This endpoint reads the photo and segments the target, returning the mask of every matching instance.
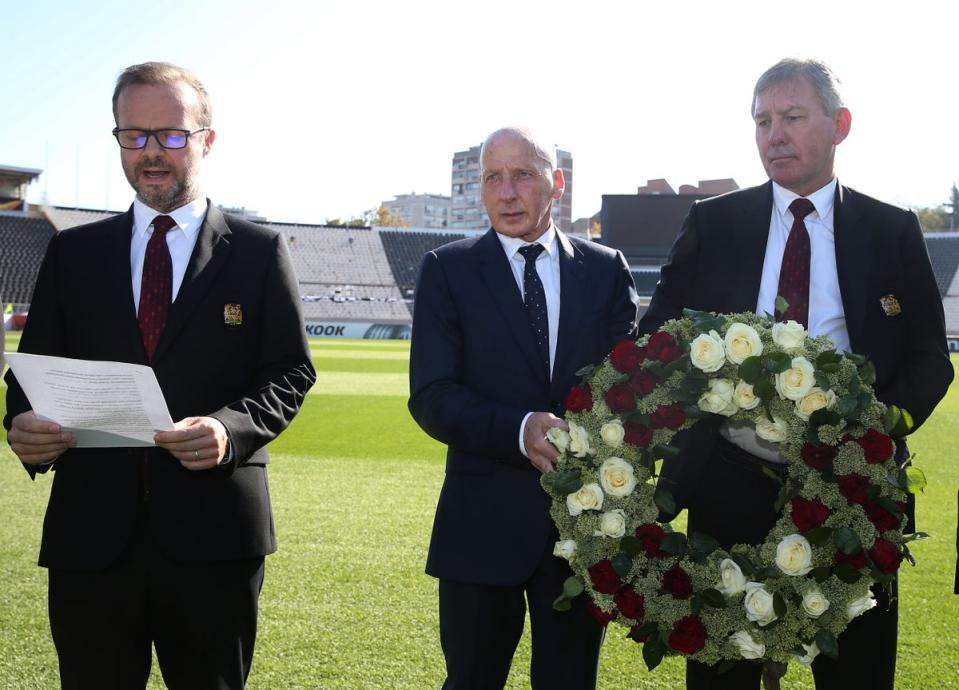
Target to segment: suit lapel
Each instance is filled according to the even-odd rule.
[[[567,380],[560,372],[569,372],[571,375],[578,364],[572,361],[573,354],[579,351],[579,342],[582,335],[575,327],[581,322],[586,303],[586,292],[589,288],[587,277],[588,271],[582,254],[573,246],[565,235],[557,231],[557,237],[559,249],[560,283],[560,314],[552,381]]]
[[[224,265],[232,250],[229,238],[231,232],[221,211],[214,205],[210,203],[185,273],[184,278],[175,300],[172,304],[166,326],[160,338],[154,358],[154,362],[161,357],[188,321],[190,316],[210,288],[217,274]]]
[[[494,230],[490,229],[475,245],[475,249],[479,254],[479,266],[480,274],[495,304],[506,322],[508,330],[531,367],[545,383],[546,374],[539,360],[528,315],[513,273],[501,244],[498,239]]]
[[[868,274],[869,266],[861,257],[869,255],[868,243],[872,240],[863,227],[861,213],[848,189],[837,184],[834,206],[834,235],[837,271],[847,330],[852,350],[860,352],[864,325]]]
[[[739,267],[735,311],[754,311],[757,306],[771,218],[772,208],[772,184],[767,183],[748,191],[755,196],[751,199],[744,199],[740,206],[740,216],[730,231],[730,241],[728,247],[738,255],[735,261]]]
[[[110,269],[104,272],[109,276],[110,288],[107,293],[112,301],[112,307],[103,309],[105,313],[116,315],[116,332],[118,336],[128,339],[131,353],[136,353],[135,358],[145,363],[147,359],[139,329],[135,304],[133,298],[131,260],[130,256],[133,228],[132,206],[127,212],[116,217],[110,230],[106,236],[107,245],[103,251],[103,256],[108,258],[106,265]]]

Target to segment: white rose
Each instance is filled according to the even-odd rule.
[[[565,453],[569,446],[570,442],[570,436],[568,432],[558,427],[550,427],[546,433],[547,440],[561,453]]]
[[[569,422],[569,434],[570,438],[569,445],[569,450],[574,456],[582,458],[594,452],[590,445],[588,432],[584,428],[573,422]]]
[[[799,654],[794,654],[794,656],[799,663],[806,665],[810,665],[820,651],[817,644],[814,642],[809,645],[802,643],[801,644],[806,653],[802,656],[797,655]]]
[[[734,394],[733,382],[729,379],[710,379],[708,390],[703,393],[699,399],[698,406],[701,410],[711,413],[719,414],[725,416],[731,416],[739,410],[733,402],[733,392]]]
[[[799,323],[793,320],[789,320],[785,322],[778,322],[774,324],[771,330],[773,341],[781,347],[785,349],[799,348],[803,345],[806,334],[805,328]]]
[[[725,352],[723,342],[719,335],[714,329],[707,334],[701,334],[692,341],[690,355],[691,363],[699,369],[707,373],[711,373],[719,370],[725,362]]]
[[[876,601],[871,591],[865,595],[849,603],[847,609],[847,619],[850,621],[876,606]]]
[[[622,445],[625,434],[624,427],[621,420],[615,419],[603,425],[600,430],[600,435],[604,443],[610,447],[617,448]]]
[[[761,626],[767,625],[778,618],[774,610],[773,596],[761,583],[753,582],[746,583],[746,592],[743,603],[747,617],[750,621],[754,622]]]
[[[788,430],[788,424],[781,418],[775,415],[771,423],[764,412],[755,421],[756,433],[758,437],[767,441],[779,443],[785,440]]]
[[[793,534],[785,537],[778,543],[775,561],[780,570],[787,575],[794,576],[806,575],[812,568],[812,547],[806,538],[798,534]]]
[[[824,391],[818,387],[813,387],[806,396],[796,401],[796,414],[801,418],[808,421],[811,414],[817,410],[832,407],[836,401],[834,390]]]
[[[604,461],[599,470],[600,483],[604,492],[612,496],[621,497],[631,494],[636,486],[636,480],[633,468],[627,461],[617,457],[611,457]]]
[[[783,398],[796,401],[806,396],[811,390],[815,383],[814,367],[804,356],[793,357],[790,369],[776,375],[775,382],[777,391]]]
[[[573,540],[562,540],[556,542],[554,546],[553,555],[564,559],[570,561],[577,548],[576,542]]]
[[[566,500],[568,509],[571,516],[577,516],[585,510],[598,510],[602,508],[604,496],[601,487],[596,483],[591,483],[583,486],[577,491],[568,495]]]
[[[813,618],[818,618],[829,608],[830,603],[818,588],[813,588],[803,596],[802,606],[807,615]]]
[[[765,653],[765,645],[755,641],[747,631],[739,631],[730,635],[729,640],[738,650],[743,658],[748,659],[759,659],[763,657]]]
[[[719,567],[720,573],[720,581],[716,584],[716,589],[726,596],[730,597],[745,591],[746,579],[737,563],[731,559],[723,559],[720,563]]]
[[[600,518],[600,528],[594,532],[593,536],[619,538],[625,534],[626,524],[626,517],[624,511],[620,509],[615,509],[602,514]]]
[[[737,407],[745,410],[749,410],[753,409],[759,405],[761,401],[759,397],[755,395],[752,385],[740,380],[737,384],[733,394],[733,402]]]
[[[724,341],[726,356],[733,364],[740,364],[749,357],[760,355],[764,349],[759,335],[755,329],[743,323],[734,323],[727,330]]]

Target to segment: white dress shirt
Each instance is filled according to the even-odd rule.
[[[550,375],[554,366],[560,314],[560,274],[559,253],[562,249],[555,228],[553,223],[536,242],[545,248],[537,258],[535,267],[544,289],[547,306],[549,341]],[[525,298],[524,289],[524,274],[526,262],[519,249],[528,244],[521,239],[497,234],[507,257],[521,296]],[[524,418],[519,429],[519,447],[524,456],[528,456],[524,441],[524,434],[527,421],[534,412],[530,411]]]
[[[806,197],[816,208],[804,220],[810,241],[810,269],[808,331],[811,336],[828,335],[839,351],[850,351],[850,345],[839,285],[835,249],[834,216],[834,202],[837,182],[835,178],[822,188]],[[789,209],[790,204],[798,195],[773,182],[773,203],[759,294],[756,309],[757,314],[774,314],[782,259],[794,218]],[[754,455],[772,462],[785,462],[776,444],[756,437],[754,426],[749,422],[725,423],[720,427],[720,433],[731,442]]]
[[[168,215],[178,224],[167,232],[166,238],[171,257],[173,278],[172,286],[171,303],[175,300],[183,281],[188,263],[207,212],[208,200],[202,196],[192,202],[169,213],[163,214],[152,209],[137,198],[133,205],[134,220],[130,254],[133,296],[135,307],[138,312],[142,277],[146,248],[153,231],[152,223],[157,215]]]

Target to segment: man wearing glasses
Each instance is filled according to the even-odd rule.
[[[35,416],[14,377],[8,373],[7,439],[31,476],[54,470],[38,562],[49,570],[49,614],[63,688],[143,688],[148,682],[153,644],[164,680],[170,688],[243,688],[251,665],[265,556],[276,549],[267,485],[265,445],[289,424],[315,379],[300,313],[297,285],[285,244],[277,233],[223,214],[200,193],[200,169],[215,140],[208,95],[194,74],[171,64],[148,63],[127,68],[119,77],[112,100],[123,169],[137,196],[129,212],[56,235],[48,246],[19,350],[39,354],[143,364],[153,368],[175,423],[175,430],[156,433],[154,448],[77,448],[72,435]]]

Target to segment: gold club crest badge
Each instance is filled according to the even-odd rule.
[[[230,326],[240,326],[243,322],[242,306],[239,304],[224,304],[224,324]]]
[[[890,295],[885,295],[880,298],[881,307],[887,316],[898,316],[901,312],[901,307],[895,295],[889,294]]]

